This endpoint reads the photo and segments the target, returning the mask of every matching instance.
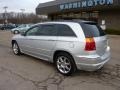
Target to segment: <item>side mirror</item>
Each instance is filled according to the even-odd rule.
[[[21,35],[24,36],[25,36],[25,32],[21,32]]]

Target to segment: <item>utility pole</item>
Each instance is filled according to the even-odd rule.
[[[7,8],[9,7],[6,6],[2,8],[5,10],[4,13],[5,17],[4,15],[5,19],[5,24],[9,23],[8,22],[7,17]]]
[[[23,15],[25,11],[25,9],[20,9],[22,13]]]
[[[24,15],[25,9],[20,9],[21,11],[21,23],[24,23]]]

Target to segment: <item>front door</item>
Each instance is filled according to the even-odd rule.
[[[56,33],[57,35],[56,29],[55,31],[55,26],[53,25],[40,25],[38,26],[37,26],[31,29],[27,32],[24,40],[24,44],[26,48],[23,50],[27,50],[25,52],[36,56],[40,58],[45,60],[49,60],[50,57],[51,59],[51,54],[56,44],[57,37]]]

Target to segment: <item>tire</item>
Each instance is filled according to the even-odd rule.
[[[19,34],[19,31],[15,30],[14,33],[15,34]]]
[[[72,74],[76,71],[76,66],[74,60],[71,55],[68,54],[68,53],[62,52],[64,53],[58,53],[55,57],[55,64],[57,71],[66,76],[70,76]]]
[[[17,55],[21,55],[21,52],[19,47],[17,43],[18,42],[14,42],[12,45],[12,49],[14,54]]]

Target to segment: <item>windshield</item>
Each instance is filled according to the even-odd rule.
[[[17,28],[22,28],[26,26],[27,25],[22,24],[24,25],[21,25]]]
[[[81,23],[81,25],[83,29],[83,31],[85,35],[85,37],[95,37],[104,36],[105,34],[105,32],[101,29],[100,25],[99,27],[96,23]]]

